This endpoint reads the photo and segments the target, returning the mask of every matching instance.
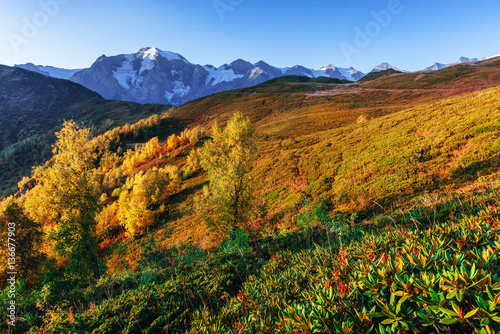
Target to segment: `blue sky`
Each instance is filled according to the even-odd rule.
[[[389,0],[380,1],[300,0],[145,0],[141,1],[119,0],[32,0],[12,1],[0,0],[0,63],[7,64],[32,62],[38,64],[69,68],[89,67],[101,54],[112,55],[134,52],[148,46],[179,53],[194,63],[220,65],[242,58],[251,62],[262,60],[276,66],[292,66],[298,64],[314,68],[330,64],[342,67],[352,66],[365,72],[382,62],[388,62],[397,67],[408,70],[418,70],[438,62],[448,63],[456,61],[460,56],[485,57],[500,54],[500,0],[465,1]]]

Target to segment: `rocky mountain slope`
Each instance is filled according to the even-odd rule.
[[[99,57],[90,68],[79,70],[68,70],[47,66],[34,65],[30,63],[16,66],[43,74],[58,78],[69,79],[86,87],[98,93],[107,99],[127,101],[142,103],[152,103],[180,105],[192,100],[219,92],[250,87],[274,78],[293,75],[314,78],[323,76],[342,80],[357,81],[363,78],[365,74],[353,68],[341,68],[330,64],[319,69],[313,69],[298,65],[291,67],[275,67],[261,60],[254,64],[241,59],[219,66],[193,64],[179,54],[160,50],[156,48],[144,48],[135,53]],[[458,62],[451,64],[436,63],[425,70],[437,70],[456,64],[478,61],[482,59],[461,57]],[[374,68],[371,72],[378,72],[390,69],[397,71],[406,72],[386,63],[382,63]]]
[[[254,64],[241,59],[219,66],[193,64],[177,53],[162,51],[156,48],[143,48],[136,53],[111,56],[100,56],[91,67],[80,71],[59,69],[29,64],[17,66],[47,75],[68,79],[80,84],[102,95],[104,98],[142,103],[155,103],[179,105],[197,98],[224,91],[249,87],[277,77],[292,75],[304,76],[312,78],[323,76],[342,80],[357,81],[365,74],[353,68],[341,68],[330,65],[325,66],[317,70],[298,65],[291,67],[282,68],[270,65],[262,60]]]

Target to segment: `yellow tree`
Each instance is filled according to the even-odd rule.
[[[159,169],[155,167],[145,172],[142,171],[129,178],[121,191],[118,203],[120,212],[119,214],[120,222],[125,229],[127,236],[131,237],[137,235],[144,233],[148,228],[154,224],[157,211],[152,208],[157,205],[164,199],[175,192],[180,186],[181,181],[179,171],[176,166],[167,166]]]
[[[250,121],[239,112],[234,114],[222,131],[216,123],[212,130],[212,140],[206,143],[201,154],[200,164],[208,173],[209,181],[209,187],[204,189],[204,194],[201,198],[203,202],[201,206],[205,220],[221,232],[225,232],[232,228],[239,226],[246,219],[251,202],[251,179],[250,175],[257,152],[253,126]]]
[[[55,243],[55,251],[61,255],[68,257],[68,273],[72,276],[82,278],[92,271],[96,280],[100,278],[99,262],[97,257],[96,222],[95,218],[98,212],[98,201],[100,193],[93,172],[97,156],[95,148],[91,140],[91,133],[89,129],[80,129],[74,121],[66,121],[62,130],[56,133],[57,141],[53,149],[54,156],[46,165],[35,170],[34,175],[38,183],[27,198],[25,205],[30,212],[41,221],[55,221],[56,225],[51,232],[50,237]]]

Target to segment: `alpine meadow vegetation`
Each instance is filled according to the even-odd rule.
[[[0,201],[0,233],[5,241],[9,223],[16,222],[18,283],[16,287],[16,327],[0,322],[1,331],[13,333],[300,333],[500,333],[500,95],[495,64],[487,63],[473,71],[456,69],[427,74],[416,82],[414,74],[393,74],[353,84],[287,77],[250,88],[212,95],[130,124],[95,132],[81,122],[67,120],[57,134],[51,157],[19,182],[17,193]],[[1,309],[7,309],[10,288],[2,273]],[[6,263],[0,263],[1,272],[6,273]],[[420,162],[417,150],[425,150]]]

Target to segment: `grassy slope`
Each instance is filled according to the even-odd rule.
[[[498,105],[498,89],[492,89],[470,95],[459,95],[464,91],[456,86],[455,71],[442,72],[438,71],[430,74],[440,78],[447,77],[447,85],[441,84],[440,89],[397,89],[398,83],[383,88],[365,88],[370,82],[354,87],[325,84],[293,83],[285,86],[268,83],[255,88],[218,94],[186,104],[173,112],[172,117],[187,125],[194,124],[211,125],[216,120],[223,123],[231,113],[237,110],[249,116],[256,126],[260,150],[260,154],[255,171],[255,179],[259,181],[257,208],[261,218],[256,226],[268,225],[275,229],[280,225],[292,224],[292,217],[302,201],[327,197],[336,211],[348,213],[355,211],[367,215],[381,207],[401,206],[423,192],[446,191],[474,181],[477,177],[495,171],[499,160],[494,151],[498,148],[497,134],[499,110]],[[499,64],[487,62],[484,68],[474,64],[470,68],[484,74],[473,75],[477,87],[494,85],[494,81],[477,79],[496,75]],[[196,239],[196,230],[188,227],[186,218],[175,218],[171,224],[177,231],[170,240]],[[203,175],[196,180],[190,180],[186,183],[195,190],[205,180]],[[418,163],[416,151],[422,147],[425,151],[425,163]],[[382,77],[372,83],[388,80]],[[400,76],[412,77],[411,73]]]
[[[258,333],[289,333],[298,330],[316,332],[340,331],[344,327],[357,332],[366,331],[372,326],[390,328],[391,314],[383,314],[392,294],[403,306],[400,312],[404,324],[397,323],[393,334],[409,325],[417,332],[423,330],[422,321],[428,319],[444,331],[473,332],[469,323],[441,324],[441,320],[453,313],[457,303],[468,309],[482,307],[477,295],[486,300],[493,300],[498,292],[498,225],[500,201],[498,175],[500,140],[496,134],[500,128],[500,88],[435,101],[375,119],[313,134],[298,136],[288,142],[281,141],[279,150],[264,147],[255,170],[263,215],[253,223],[263,233],[274,237],[253,242],[251,249],[229,244],[209,253],[190,248],[164,250],[166,246],[196,240],[200,226],[188,213],[191,195],[206,178],[200,173],[186,181],[182,192],[170,199],[164,219],[171,220],[142,240],[126,240],[114,246],[120,258],[135,259],[140,265],[133,270],[103,279],[97,286],[73,290],[71,295],[60,296],[65,286],[52,285],[43,293],[30,295],[21,306],[24,310],[36,310],[34,303],[43,296],[43,304],[54,311],[44,320],[31,316],[33,334],[42,325],[48,332],[91,331],[110,333],[121,331],[171,332],[191,329],[191,333],[236,333],[238,328]],[[489,257],[471,282],[478,282],[491,274],[490,292],[478,284],[466,283],[463,299],[450,294],[455,288],[442,284],[440,279],[453,279],[455,271],[476,270],[471,261],[478,256]],[[347,218],[331,213],[326,219],[323,211],[308,217],[303,214],[317,210],[299,205],[309,197],[314,201],[326,195],[339,211],[359,213]],[[309,221],[342,230],[342,234],[328,234],[320,228],[314,233],[307,232]],[[414,152],[420,145],[429,148],[425,163],[418,164]],[[284,228],[299,228],[305,222],[305,231],[288,234]],[[479,327],[479,317],[488,318],[481,310],[470,322]],[[183,154],[173,160],[165,158],[170,163],[183,164]],[[374,201],[385,207],[377,214]],[[429,283],[426,274],[433,274],[437,278]],[[362,209],[371,209],[371,215],[363,215]],[[414,283],[410,290],[406,285],[410,278]],[[439,295],[429,295],[429,286]],[[396,265],[399,269],[399,276],[393,275]],[[498,330],[495,320],[488,324]],[[407,299],[400,299],[406,291]]]
[[[500,126],[500,89],[492,88],[479,92],[445,99],[425,104],[365,122],[353,123],[334,129],[296,136],[288,139],[261,140],[260,145],[261,149],[253,177],[259,184],[256,194],[263,224],[270,224],[273,229],[285,222],[292,225],[291,217],[303,201],[328,197],[336,211],[347,213],[356,212],[367,215],[381,205],[388,209],[403,206],[424,192],[447,192],[459,189],[483,176],[496,172],[500,161],[497,153],[500,149],[498,130]],[[194,233],[185,223],[190,220],[185,217],[173,221],[172,227],[179,231],[172,237],[177,241],[185,240],[187,230]],[[258,127],[258,131],[290,131],[284,127],[278,128],[267,125]],[[418,164],[416,151],[422,147],[425,151],[425,161]],[[204,178],[188,181],[191,187],[196,187]]]
[[[370,81],[383,77],[392,75],[397,74],[404,73],[391,68],[389,69],[377,72],[371,72],[369,73],[358,81],[359,82],[365,82]]]
[[[321,83],[273,84],[218,94],[186,104],[170,113],[170,120],[186,126],[211,125],[216,119],[223,123],[236,109],[248,115],[256,125],[260,151],[254,174],[258,215],[251,223],[260,236],[272,235],[299,228],[302,203],[326,198],[330,215],[355,213],[342,224],[357,223],[360,229],[349,227],[343,246],[354,250],[371,243],[370,233],[381,246],[397,231],[386,223],[397,220],[405,230],[414,224],[431,224],[437,220],[444,222],[461,213],[472,221],[491,200],[488,196],[478,201],[484,205],[477,209],[464,195],[473,191],[498,190],[500,91],[498,87],[459,96],[452,71],[447,85],[440,84],[440,88],[423,92],[415,88],[402,89],[392,86],[377,88],[354,85],[348,87]],[[174,318],[173,329],[190,327],[191,315],[178,315],[176,310],[207,308],[212,313],[196,317],[196,327],[201,333],[204,326],[218,326],[215,320],[234,325],[237,316],[243,324],[262,330],[267,325],[251,319],[273,318],[273,324],[284,324],[283,319],[294,321],[292,317],[276,319],[282,303],[275,303],[276,296],[299,310],[301,301],[296,289],[317,293],[323,288],[312,286],[332,279],[331,274],[320,271],[339,264],[324,255],[332,250],[324,236],[315,241],[324,246],[317,250],[309,236],[296,233],[263,242],[251,252],[209,254],[191,250],[171,250],[164,254],[165,248],[187,242],[203,245],[210,245],[192,211],[192,196],[206,180],[205,173],[198,173],[183,182],[183,191],[171,197],[161,224],[149,234],[148,240],[126,240],[115,245],[116,256],[141,260],[149,267],[109,278],[94,289],[80,291],[79,301],[103,303],[98,313],[81,308],[75,324],[70,324],[66,310],[56,312],[62,318],[50,321],[55,327],[85,330],[89,325],[109,333],[129,325],[132,331],[149,326],[156,330]],[[373,254],[377,260],[385,252],[395,257],[399,246],[407,239],[402,234],[385,246],[375,247]],[[260,302],[248,306],[254,316],[241,314],[243,300],[236,296],[242,283],[245,287],[243,298]],[[411,240],[419,243],[418,250],[429,246],[419,240],[435,230],[412,232]],[[184,164],[187,150],[173,160],[165,157],[163,163]],[[415,151],[421,147],[426,150],[425,161],[418,164]],[[458,243],[452,238],[445,251],[454,253]],[[47,298],[53,307],[58,305],[58,296],[54,292]],[[286,259],[284,264],[270,256],[281,251]],[[337,241],[333,241],[334,259],[340,247]],[[146,246],[152,240],[157,241],[152,250]],[[435,234],[450,236],[437,228]],[[273,285],[273,293],[263,290]],[[316,263],[324,257],[328,263]],[[277,313],[266,314],[265,308]],[[365,256],[356,253],[356,260]],[[495,84],[487,79],[485,85]]]
[[[351,89],[338,86],[315,85],[316,91],[326,91],[332,95],[315,94],[311,86],[300,83],[290,86],[262,86],[254,89],[223,93],[190,103],[174,111],[171,116],[185,124],[211,125],[215,120],[222,122],[235,110],[241,110],[254,121],[258,134],[260,155],[255,168],[257,216],[250,227],[259,230],[258,235],[275,236],[289,229],[297,228],[303,202],[327,198],[330,213],[354,214],[349,221],[363,224],[343,237],[344,246],[355,252],[353,259],[377,262],[358,250],[365,246],[374,251],[368,255],[379,259],[385,251],[396,259],[399,244],[407,239],[419,240],[430,235],[450,235],[440,230],[398,236],[387,223],[395,219],[400,228],[407,230],[414,224],[444,222],[450,217],[468,214],[471,220],[485,207],[481,199],[464,208],[462,202],[467,202],[468,194],[498,189],[500,109],[500,88],[493,88],[461,96],[453,81],[448,86],[424,93],[409,90],[363,89],[337,94],[336,90]],[[194,316],[193,333],[233,331],[236,325],[259,332],[289,332],[284,325],[305,329],[307,316],[298,320],[292,314],[306,307],[308,312],[318,312],[309,299],[322,294],[332,274],[326,274],[332,265],[326,254],[332,250],[328,247],[308,249],[306,235],[294,234],[261,247],[267,251],[241,255],[232,254],[231,260],[216,261],[216,257],[187,265],[193,278],[182,278],[188,281],[201,279],[206,289],[214,289],[213,280],[227,279],[235,284],[212,293],[222,300],[226,292],[233,297],[219,313],[213,314],[213,306],[208,306],[208,312]],[[186,213],[192,208],[191,196],[207,179],[203,173],[185,181],[183,193],[170,207],[170,215],[165,216],[166,225],[152,234],[160,248],[193,242],[198,245],[210,245],[195,217]],[[212,294],[208,291],[189,302],[205,305]],[[429,251],[429,245],[418,240],[418,246],[407,245],[408,249],[422,249],[422,255]],[[420,147],[426,150],[425,161],[418,164],[416,152]],[[455,253],[457,239],[450,239],[445,252]],[[244,280],[241,297],[233,290]],[[275,252],[282,256],[266,261]],[[303,297],[297,296],[297,289],[305,291]],[[359,311],[368,301],[360,305],[352,307]],[[386,238],[395,238],[401,241],[388,242]],[[333,241],[335,254],[340,246]],[[326,244],[327,240],[321,238],[318,243]],[[332,312],[338,317],[337,305]],[[367,226],[367,232],[360,232],[363,226]],[[264,319],[273,319],[267,325]]]
[[[457,88],[480,89],[497,85],[500,80],[500,58],[496,57],[491,59],[475,63],[460,64],[448,67],[438,71],[425,71],[396,75],[369,82],[363,84],[364,87],[375,88],[387,88],[389,87],[399,89],[423,89],[427,90],[447,88],[453,86]]]

